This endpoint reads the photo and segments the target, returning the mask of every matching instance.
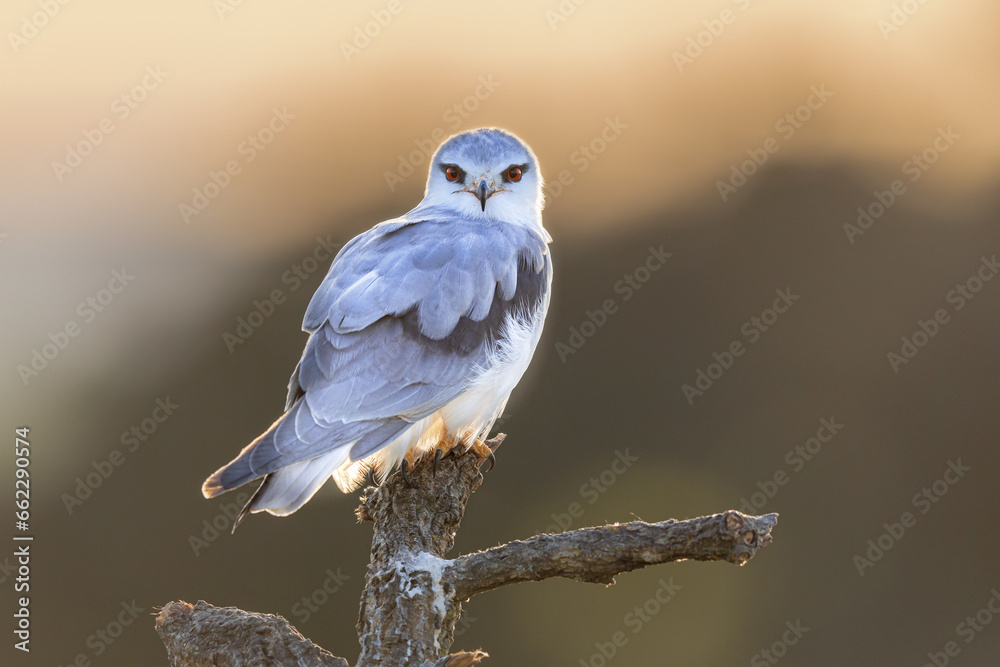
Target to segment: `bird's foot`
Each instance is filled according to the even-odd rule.
[[[432,468],[433,474],[436,478],[437,467],[442,458],[450,453],[458,443],[457,439],[450,437],[445,437],[440,440],[435,448]]]
[[[489,472],[494,467],[496,460],[493,450],[483,440],[477,439],[469,448],[482,459],[489,459],[490,464],[485,472]]]
[[[408,476],[408,470],[414,468],[416,463],[416,458],[415,454],[412,450],[407,452],[400,464],[400,471],[403,478],[404,482],[408,488],[414,488]]]

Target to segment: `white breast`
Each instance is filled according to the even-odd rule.
[[[547,303],[543,303],[533,314],[510,312],[501,326],[500,339],[491,351],[487,361],[470,383],[465,392],[441,410],[441,415],[451,434],[460,439],[463,444],[470,445],[475,439],[485,437],[502,412],[511,393],[528,367],[541,334]]]
[[[385,475],[397,465],[411,449],[418,457],[432,450],[444,439],[450,439],[457,445],[469,446],[479,439],[487,437],[495,421],[502,413],[511,393],[527,369],[542,332],[548,301],[548,296],[532,313],[509,313],[501,326],[499,339],[490,351],[486,362],[477,369],[464,392],[437,412],[415,423],[391,443],[363,461],[347,465],[333,476],[342,490],[359,482],[368,466]]]

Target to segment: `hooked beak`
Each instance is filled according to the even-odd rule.
[[[495,192],[489,188],[485,179],[481,179],[479,183],[477,189],[474,193],[477,196],[481,203],[482,210],[485,211],[486,202],[488,198],[492,196]]]

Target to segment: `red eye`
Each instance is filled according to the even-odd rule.
[[[513,182],[516,182],[520,180],[522,176],[522,170],[518,167],[510,167],[507,171],[506,175],[509,180]]]
[[[453,182],[458,180],[460,176],[460,172],[458,168],[454,166],[448,166],[445,171],[445,175],[447,180]]]

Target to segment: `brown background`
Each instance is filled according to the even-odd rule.
[[[281,276],[312,253],[319,235],[336,244],[418,203],[427,163],[391,190],[384,175],[435,133],[501,124],[533,146],[551,183],[565,169],[574,182],[550,193],[545,219],[554,239],[555,286],[545,337],[501,427],[510,436],[467,514],[456,553],[528,536],[580,503],[574,525],[700,515],[738,506],[781,470],[789,477],[761,510],[782,513],[773,544],[745,568],[689,562],[626,575],[611,589],[561,581],[515,586],[473,600],[457,648],[486,647],[494,665],[602,665],[596,645],[623,630],[628,640],[608,664],[765,665],[758,652],[781,640],[788,621],[810,629],[780,660],[789,665],[921,665],[952,640],[960,650],[952,665],[988,665],[1000,655],[1000,619],[970,637],[956,626],[985,607],[1000,580],[997,500],[999,281],[989,282],[959,311],[946,295],[1000,249],[997,7],[990,2],[926,3],[893,32],[880,29],[894,14],[890,2],[587,2],[552,26],[553,2],[461,3],[409,2],[350,60],[342,50],[387,3],[247,2],[220,17],[210,0],[156,6],[124,2],[69,3],[15,51],[9,39],[40,6],[15,0],[0,11],[0,148],[4,429],[30,425],[33,451],[33,653],[11,650],[12,580],[1,582],[9,664],[66,665],[83,653],[96,665],[165,664],[152,624],[153,607],[178,598],[283,614],[326,649],[355,660],[355,617],[371,533],[353,522],[354,499],[328,488],[292,518],[253,517],[235,536],[224,534],[194,553],[191,541],[223,506],[200,498],[200,482],[279,416],[288,377],[305,341],[300,318],[328,263],[294,289]],[[738,339],[747,351],[690,406],[680,388]],[[190,225],[177,209],[232,159],[242,170]],[[843,227],[897,178],[907,187],[883,216],[851,244]],[[951,319],[897,374],[886,359],[940,307]],[[231,354],[222,337],[276,288],[288,298]],[[861,577],[853,560],[908,510],[917,522]],[[608,298],[619,308],[564,364],[555,348]],[[724,202],[716,184],[773,136],[780,148]],[[80,331],[38,376],[22,383],[18,368],[71,321]],[[123,463],[71,514],[61,499],[116,449]],[[740,329],[787,287],[800,299],[752,344]],[[115,129],[61,181],[52,166],[106,117]],[[673,255],[627,302],[614,286],[660,246]],[[120,440],[166,398],[181,406],[133,453]],[[76,310],[123,268],[136,278],[91,322]],[[295,117],[251,163],[238,147],[268,122],[275,107]],[[785,456],[813,436],[824,417],[845,427],[799,470]],[[914,183],[903,165],[949,127],[958,137]],[[971,469],[923,514],[912,499],[958,461]],[[671,577],[682,590],[637,632],[630,614]],[[306,621],[293,605],[322,586],[330,569],[350,578]],[[775,125],[807,101],[813,86],[833,93],[790,138]],[[114,101],[140,83],[148,66],[167,74],[124,119]],[[95,638],[132,600],[145,611],[108,646]],[[576,152],[599,136],[608,118],[628,126],[591,162]],[[591,484],[626,450],[639,460],[596,495]],[[674,57],[701,38],[704,52],[680,69]],[[12,480],[13,456],[0,457],[3,479]],[[482,77],[500,84],[475,98]]]

